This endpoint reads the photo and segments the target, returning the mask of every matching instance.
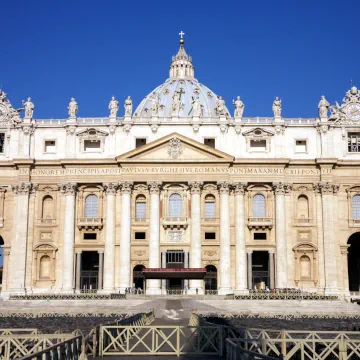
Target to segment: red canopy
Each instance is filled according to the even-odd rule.
[[[206,268],[144,268],[142,271],[144,275],[147,279],[204,279],[206,272]]]

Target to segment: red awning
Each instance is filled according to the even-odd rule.
[[[144,268],[142,271],[146,279],[204,279],[206,272],[206,268]]]

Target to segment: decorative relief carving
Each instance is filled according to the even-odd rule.
[[[133,182],[123,181],[124,182],[119,182],[119,183],[121,194],[131,194],[132,189],[133,185]]]
[[[337,193],[339,190],[339,185],[333,184],[329,182],[321,182],[318,184],[319,190],[324,195],[328,195],[337,194]]]
[[[11,104],[9,100],[7,98],[7,94],[0,89],[0,122],[4,124],[16,125],[22,122],[21,118],[20,117],[20,112],[24,109],[22,108],[18,109],[14,109]]]
[[[220,194],[229,194],[230,188],[230,184],[231,186],[230,182],[226,181],[218,181],[217,183],[219,190]]]
[[[17,195],[27,195],[30,193],[33,186],[34,185],[30,182],[23,182],[17,185],[12,185],[12,191]]]
[[[118,184],[114,183],[105,183],[103,185],[107,196],[108,195],[115,195],[118,188]]]
[[[148,185],[150,194],[160,194],[161,186],[162,186],[162,182],[158,181],[151,181],[147,183]]]
[[[188,183],[190,184],[189,185],[191,194],[199,194],[201,193],[201,189],[203,185],[203,182],[199,181],[192,181]]]
[[[125,124],[123,128],[123,130],[128,136],[131,130],[131,124]]]
[[[176,243],[180,243],[183,242],[183,231],[168,231],[168,235],[167,238],[168,242]]]
[[[179,139],[175,137],[171,139],[168,144],[168,151],[169,157],[171,157],[173,159],[177,159],[183,152],[183,147],[180,139]]]
[[[235,195],[244,195],[247,187],[247,183],[245,182],[235,182],[237,183],[233,183],[234,191]]]
[[[59,189],[62,194],[67,195],[75,195],[75,194],[77,190],[77,185],[76,183],[72,183],[68,182],[70,183],[61,184],[59,185]]]
[[[70,136],[75,134],[76,130],[76,126],[67,126],[66,128],[66,132],[67,136]]]

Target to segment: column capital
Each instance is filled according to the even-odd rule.
[[[290,193],[290,192],[292,189],[293,185],[289,183],[278,182],[274,182],[273,184],[273,188],[276,194],[279,195],[284,195]]]
[[[270,254],[275,254],[275,250],[273,249],[269,249],[268,252]]]
[[[80,254],[81,256],[82,252],[82,249],[75,249],[75,254],[78,254],[76,255]]]
[[[235,195],[244,195],[247,188],[247,182],[235,182],[233,183],[234,191]]]
[[[75,194],[77,190],[77,183],[72,183],[68,182],[70,183],[59,184],[58,187],[61,193],[65,195],[75,195]]]
[[[105,190],[106,195],[115,195],[119,185],[116,183],[103,183],[103,186]]]
[[[339,190],[339,185],[335,185],[330,182],[321,182],[319,183],[314,185],[314,190],[318,192],[321,192],[322,195],[330,195],[337,194],[337,193]]]
[[[253,250],[246,250],[246,253],[249,255],[253,254]]]
[[[119,185],[121,194],[131,194],[133,185],[133,182],[127,181],[121,181],[123,182],[119,182]]]
[[[231,183],[228,181],[219,181],[218,180],[217,185],[219,189],[220,194],[229,194],[230,188]]]
[[[150,194],[160,194],[161,186],[162,186],[162,182],[160,181],[149,181],[147,183],[149,190]]]
[[[191,181],[187,183],[189,184],[191,194],[200,194],[202,189],[203,183],[202,181]]]
[[[28,194],[32,191],[33,185],[31,182],[21,182],[20,184],[12,185],[12,191],[17,195],[30,195]]]
[[[100,254],[104,254],[104,249],[99,249],[97,252]]]

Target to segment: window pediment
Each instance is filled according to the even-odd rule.
[[[108,135],[108,132],[101,130],[93,128],[88,128],[81,131],[76,134],[79,137],[92,139],[102,138]]]
[[[259,128],[254,128],[243,132],[242,135],[246,137],[257,138],[264,138],[274,136],[274,133],[271,131],[263,129],[258,127]]]

